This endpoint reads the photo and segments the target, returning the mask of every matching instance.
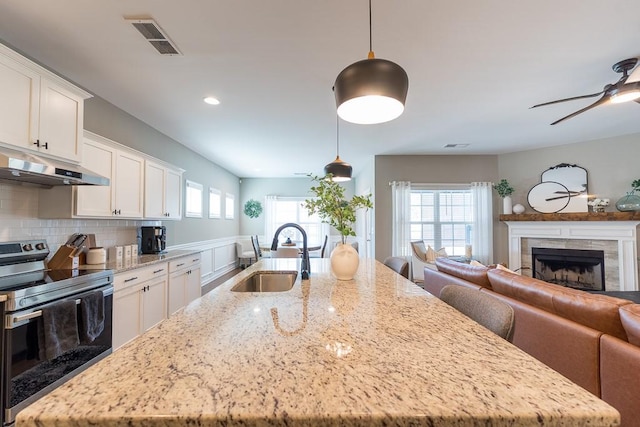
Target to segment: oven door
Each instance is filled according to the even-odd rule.
[[[98,336],[91,342],[81,342],[79,346],[47,361],[43,355],[39,343],[43,339],[38,337],[43,308],[61,301],[74,300],[78,304],[89,292],[80,293],[40,306],[30,308],[26,310],[7,313],[4,316],[4,374],[2,378],[3,425],[12,424],[18,412],[56,387],[111,353],[112,346],[113,285],[97,288],[104,293],[104,327]],[[78,327],[82,328],[80,308],[77,312]]]

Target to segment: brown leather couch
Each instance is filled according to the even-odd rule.
[[[640,305],[624,299],[589,293],[556,285],[495,268],[469,265],[439,257],[436,261],[437,270],[425,269],[423,288],[437,297],[445,285],[455,284],[486,292],[507,303],[515,310],[515,322],[512,343],[618,409],[621,414],[622,427],[640,426]]]

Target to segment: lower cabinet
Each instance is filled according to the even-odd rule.
[[[167,263],[154,264],[154,265],[117,274],[114,279],[113,330],[113,349],[115,350],[124,344],[140,335],[159,323],[166,318],[168,276]]]
[[[169,316],[188,304],[201,296],[201,279],[200,268],[201,262],[200,253],[194,255],[178,258],[169,262],[169,287],[168,308],[167,315]]]

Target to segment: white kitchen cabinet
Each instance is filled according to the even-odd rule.
[[[84,109],[84,99],[92,96],[4,46],[0,45],[0,111],[0,142],[12,145],[18,148],[30,150],[76,162],[81,161],[82,149],[82,136]]]
[[[200,268],[201,262],[200,253],[192,255],[178,258],[169,262],[169,275],[168,308],[167,316],[170,316],[194,300],[201,296],[201,291]]]
[[[82,218],[86,217],[103,218],[143,218],[144,158],[135,152],[119,148],[117,143],[85,131],[84,145],[85,157],[81,165],[98,174],[110,179],[110,186],[63,186],[41,190],[38,209],[40,218]]]
[[[168,276],[167,271],[167,263],[162,263],[140,268],[117,274],[114,278],[113,329],[113,346],[114,350],[155,326],[166,318]]]
[[[144,217],[148,219],[177,220],[181,219],[181,211],[182,171],[171,168],[149,160],[145,160]]]

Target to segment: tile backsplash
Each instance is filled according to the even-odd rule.
[[[75,232],[81,232],[87,234],[96,234],[96,244],[107,248],[112,246],[136,243],[137,230],[140,226],[155,225],[161,225],[161,221],[146,220],[98,219],[38,219],[38,189],[33,187],[0,183],[0,242],[28,239],[46,239],[52,254]]]

